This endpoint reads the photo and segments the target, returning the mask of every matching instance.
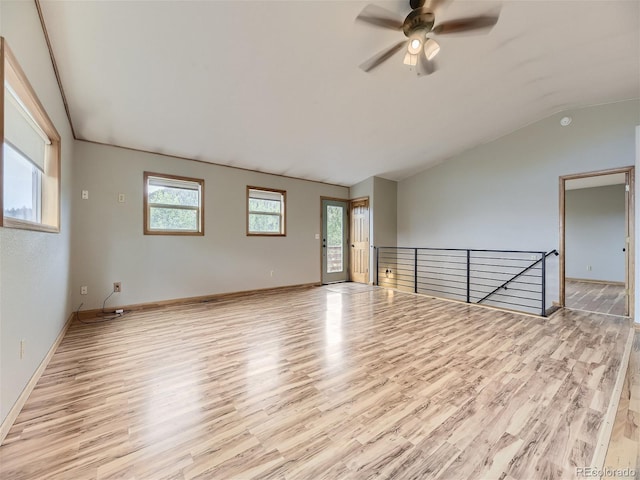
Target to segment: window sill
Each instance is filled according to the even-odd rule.
[[[8,217],[3,218],[2,226],[6,228],[10,228],[26,230],[43,232],[48,233],[60,233],[59,227],[23,220]]]
[[[251,236],[262,237],[286,237],[286,233],[247,233],[246,236],[251,237]]]
[[[170,231],[155,231],[145,230],[143,235],[162,236],[204,236],[204,232],[192,232]]]

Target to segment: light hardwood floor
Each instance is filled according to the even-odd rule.
[[[274,293],[136,313],[99,326],[73,323],[0,449],[0,479],[269,479],[348,479],[373,478],[510,479],[575,478],[576,467],[589,466],[631,331],[628,319],[566,310],[543,319],[356,284],[341,284],[283,293]]]
[[[625,287],[621,285],[598,283],[584,282],[572,280],[566,280],[565,285],[566,290],[565,297],[565,305],[569,308],[614,315],[625,315],[626,301],[624,293]]]
[[[608,469],[610,474],[603,478],[616,478],[615,469],[634,469],[638,472],[634,478],[640,478],[640,342],[640,334],[636,333],[627,371],[610,442],[604,466]]]

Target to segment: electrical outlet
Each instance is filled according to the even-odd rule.
[[[121,282],[114,282],[113,287],[113,292],[118,293],[122,292],[121,291]]]
[[[118,202],[121,203],[125,203],[126,199],[126,197],[124,193],[120,193],[119,195],[118,193]]]
[[[86,286],[81,286],[80,293],[82,295],[87,295],[88,293],[88,287]]]
[[[89,198],[89,194],[88,190],[82,190],[82,194],[81,195],[82,199],[87,200]]]
[[[22,359],[24,358],[25,348],[25,340],[23,339],[21,340],[20,341],[20,359]]]
[[[587,271],[592,271],[592,267],[591,265],[587,265]]]

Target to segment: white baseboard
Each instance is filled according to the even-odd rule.
[[[74,317],[74,313],[72,313],[67,320],[64,326],[45,357],[40,364],[25,387],[6,417],[0,426],[0,444],[1,446],[30,395],[64,337]]]

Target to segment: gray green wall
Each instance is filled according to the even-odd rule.
[[[75,157],[73,248],[73,303],[75,309],[82,303],[82,310],[98,308],[113,288],[113,282],[122,282],[122,292],[111,297],[107,303],[108,307],[274,287],[320,282],[320,240],[314,237],[320,230],[320,196],[348,198],[348,188],[220,166],[85,142],[76,142]],[[149,171],[205,179],[205,236],[169,236],[143,235],[143,171]],[[286,237],[246,237],[246,185],[286,190]],[[81,200],[81,190],[89,190],[89,200]],[[82,284],[88,286],[88,295],[79,295]],[[126,203],[118,203],[119,193],[126,194]]]
[[[625,185],[611,185],[601,187],[567,190],[565,198],[566,250],[566,276],[572,278],[620,282],[625,282],[625,254],[622,249],[625,245]]]
[[[0,6],[0,33],[7,41],[61,137],[62,162],[61,193],[61,225],[59,234],[36,232],[0,227],[0,419],[4,420],[61,331],[71,311],[70,296],[70,260],[72,157],[73,141],[34,2],[1,1]],[[24,357],[20,359],[20,340],[25,340]]]
[[[559,248],[559,176],[631,165],[635,164],[635,127],[640,124],[640,102],[634,100],[564,112],[532,124],[494,141],[477,147],[399,183],[398,188],[398,245],[488,249],[550,250]],[[557,263],[551,258],[548,302],[558,298]],[[559,121],[565,115],[574,117],[569,127],[561,127]]]
[[[377,177],[369,177],[350,188],[350,199],[365,197],[369,197],[370,221],[370,244],[371,248],[370,255],[370,282],[375,281],[375,252],[374,247],[381,246],[395,246],[397,234],[397,182]]]

